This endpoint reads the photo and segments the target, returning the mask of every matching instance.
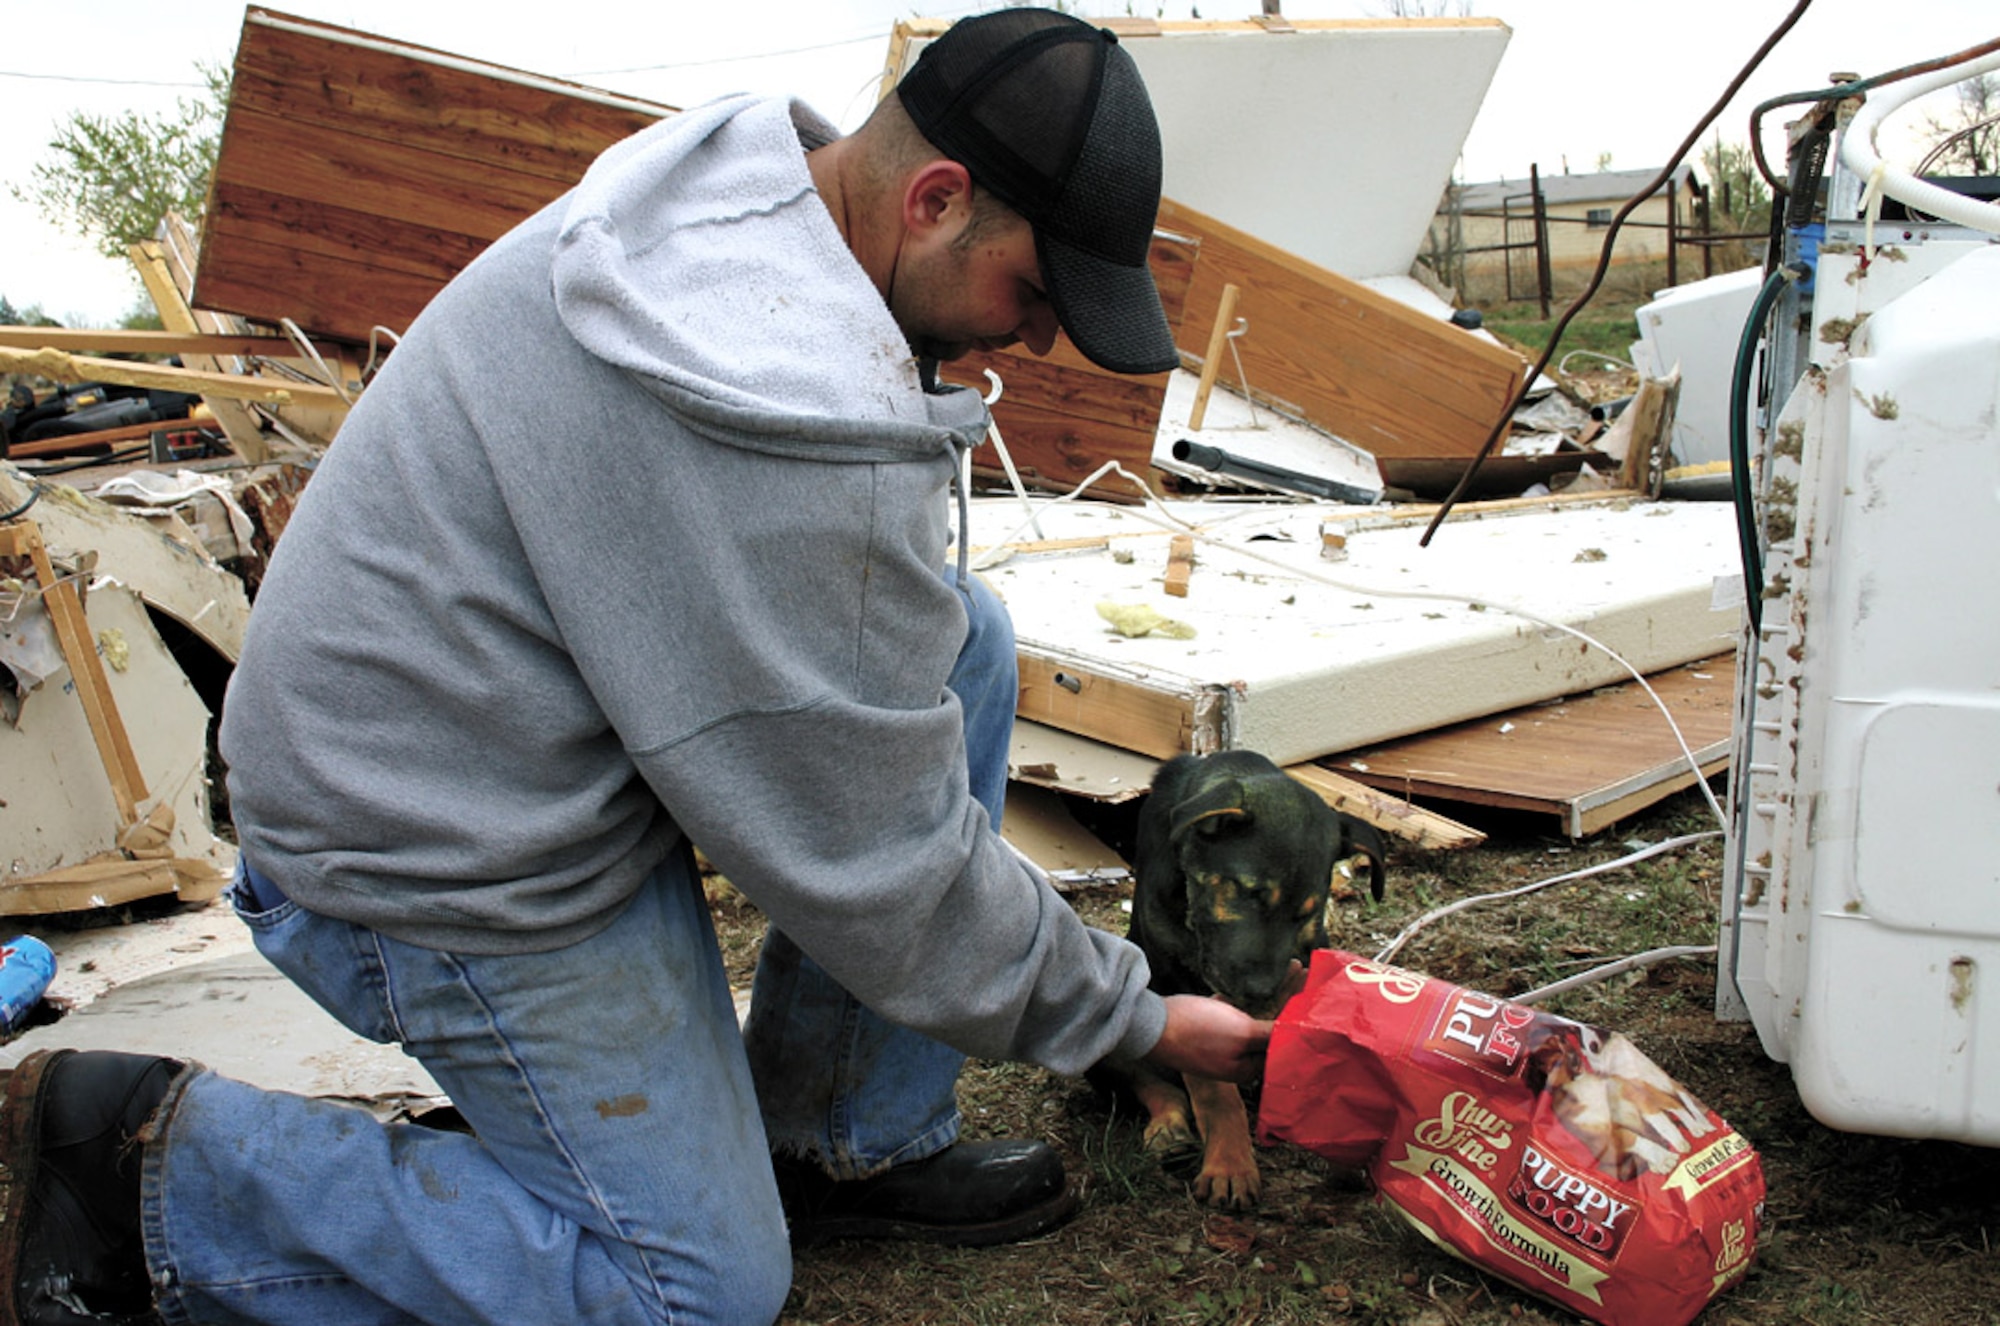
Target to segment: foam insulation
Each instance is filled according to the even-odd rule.
[[[1107,539],[1102,546],[988,559],[983,575],[1010,606],[1021,654],[1168,694],[1221,696],[1220,745],[1258,750],[1285,765],[1625,680],[1626,667],[1570,631],[1582,632],[1646,673],[1713,655],[1733,643],[1740,603],[1716,589],[1735,572],[1736,540],[1727,505],[1614,500],[1603,505],[1571,505],[1447,522],[1423,548],[1421,522],[1370,528],[1364,518],[1348,527],[1339,562],[1322,556],[1322,524],[1366,509],[1313,502],[1172,503],[1172,513],[1202,529],[1186,598],[1163,592],[1171,530],[1151,508],[1045,503],[1037,518],[1049,540]],[[1119,636],[1095,610],[1106,601],[1150,604],[1196,628],[1191,639]],[[1024,514],[1016,502],[988,498],[974,504],[973,547],[1013,540]]]
[[[1164,145],[1163,191],[1167,196],[1330,270],[1355,279],[1406,275],[1415,258],[1511,33],[1497,20],[1453,23],[1297,24],[1293,32],[1169,30],[1159,37],[1125,41],[1152,95]]]
[[[120,825],[119,812],[84,710],[65,667],[25,695],[16,724],[0,723],[0,885],[76,864],[115,847]],[[107,656],[107,680],[149,794],[141,804],[142,815],[158,802],[172,807],[174,825],[168,842],[173,857],[221,862],[227,848],[213,834],[206,767],[208,710],[156,632],[138,593],[120,584],[100,581],[88,590],[84,607],[93,640],[103,652],[112,641],[125,656],[122,668]]]

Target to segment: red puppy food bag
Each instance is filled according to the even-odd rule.
[[[1368,1165],[1378,1196],[1446,1251],[1603,1326],[1682,1326],[1746,1273],[1754,1250],[1765,1189],[1760,1159],[1747,1141],[1621,1036],[1346,953],[1316,953],[1307,986],[1280,1015],[1270,1044],[1259,1112],[1260,1138],[1287,1141],[1345,1163]]]

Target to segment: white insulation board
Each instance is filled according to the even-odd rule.
[[[1308,502],[1169,503],[1170,514],[1202,527],[1187,597],[1164,593],[1170,528],[1156,509],[1073,502],[1037,508],[1041,534],[1049,539],[1112,535],[1108,548],[986,559],[982,574],[1009,604],[1021,652],[1172,694],[1221,690],[1226,708],[1223,745],[1260,750],[1282,764],[1306,760],[1623,680],[1631,675],[1602,645],[1645,673],[1710,656],[1733,646],[1740,610],[1736,541],[1728,504],[1623,501],[1604,506],[1563,506],[1447,523],[1424,548],[1421,523],[1352,531],[1340,561],[1322,557],[1320,532],[1328,516],[1355,517],[1368,509]],[[1121,636],[1098,613],[1098,603],[1145,604],[1195,630],[1191,639]],[[984,499],[973,505],[971,546],[1022,540],[1023,507],[1015,500]]]

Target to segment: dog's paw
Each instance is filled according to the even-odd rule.
[[[1191,1119],[1185,1112],[1170,1112],[1154,1116],[1148,1123],[1143,1134],[1143,1144],[1146,1150],[1161,1159],[1163,1163],[1182,1155],[1199,1150],[1199,1142]]]
[[[1224,1163],[1211,1156],[1194,1181],[1193,1192],[1198,1200],[1211,1207],[1228,1210],[1247,1210],[1257,1205],[1261,1194],[1261,1176],[1253,1158],[1246,1165]]]

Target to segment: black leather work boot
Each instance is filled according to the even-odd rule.
[[[924,1159],[896,1166],[868,1178],[842,1181],[829,1178],[814,1160],[774,1156],[774,1165],[794,1248],[841,1238],[905,1239],[960,1246],[982,1246],[1022,1240],[1058,1227],[1076,1211],[1077,1195],[1068,1185],[1060,1156],[1040,1141],[990,1140],[958,1143]]]
[[[119,1323],[129,1326],[156,1321],[140,1229],[140,1132],[185,1064],[168,1058],[110,1052],[64,1050],[34,1052],[7,1075],[0,1114],[0,1176],[5,1224],[0,1230],[0,1326],[64,1326],[75,1323]]]

